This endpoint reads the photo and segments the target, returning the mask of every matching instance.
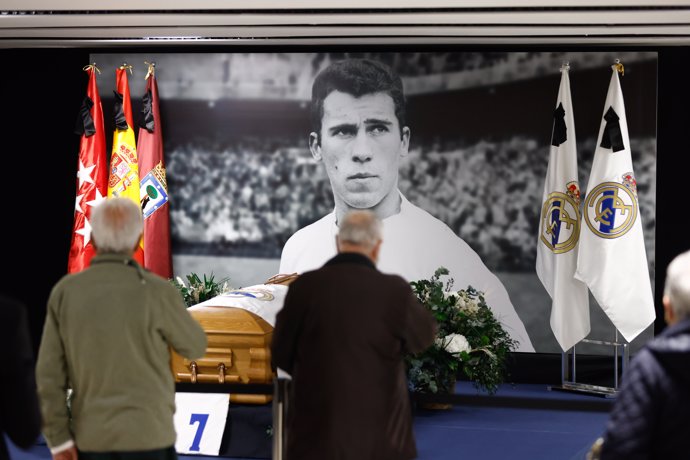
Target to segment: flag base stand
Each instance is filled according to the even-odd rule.
[[[553,391],[559,391],[592,395],[607,398],[615,398],[617,393],[615,389],[608,387],[588,384],[573,382],[565,382],[561,385],[554,385],[548,386],[548,390]]]
[[[619,379],[627,367],[630,359],[629,352],[629,343],[620,340],[618,331],[616,328],[614,341],[607,341],[586,339],[581,340],[580,343],[587,343],[611,347],[613,348],[613,387],[602,386],[584,383],[577,381],[577,360],[576,345],[561,354],[561,385],[548,386],[549,390],[569,392],[592,395],[607,398],[615,398],[619,390]],[[619,357],[622,357],[621,364],[619,367]]]

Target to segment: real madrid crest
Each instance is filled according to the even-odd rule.
[[[630,230],[637,219],[638,209],[636,183],[633,173],[629,172],[622,175],[622,183],[612,182],[604,182],[595,187],[587,196],[584,212],[587,225],[595,235],[608,239],[621,237]]]
[[[574,248],[578,241],[580,225],[580,213],[579,209],[580,201],[580,191],[577,182],[571,182],[566,185],[566,193],[558,192],[551,192],[542,206],[540,240],[554,253],[564,253],[569,251]]]
[[[274,296],[269,290],[258,288],[245,288],[231,291],[222,294],[223,297],[234,298],[249,298],[264,301],[270,301],[274,300]]]

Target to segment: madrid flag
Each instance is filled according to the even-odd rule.
[[[97,85],[96,66],[92,64],[83,68],[89,75],[87,91],[77,119],[75,132],[81,136],[78,162],[77,181],[73,230],[68,262],[68,273],[78,272],[88,267],[95,251],[91,238],[91,230],[90,221],[91,209],[102,201],[107,193],[107,167],[103,112]]]
[[[646,256],[628,133],[623,96],[620,85],[618,73],[623,65],[617,64],[613,68],[595,152],[582,214],[582,227],[576,277],[586,283],[601,307],[626,340],[631,341],[656,318]]]
[[[140,200],[144,217],[144,257],[145,267],[151,271],[163,277],[172,278],[172,266],[170,248],[170,231],[168,197],[163,150],[162,132],[159,105],[158,89],[155,74],[155,64],[149,64],[149,70],[146,77],[147,82],[146,93],[143,98],[143,126],[139,128],[138,141],[139,169],[140,181]]]
[[[536,273],[552,299],[550,323],[556,339],[565,352],[587,336],[590,331],[589,307],[587,285],[574,278],[577,263],[578,245],[580,230],[580,192],[578,177],[575,129],[568,71],[568,66],[561,68],[561,80],[554,118],[548,168],[544,188],[541,211],[540,230],[537,245]]]
[[[121,65],[116,71],[115,112],[115,127],[110,164],[110,174],[108,182],[108,197],[125,197],[132,200],[140,206],[138,160],[135,139],[131,101],[127,74],[127,70],[131,70],[131,66]],[[133,257],[143,265],[143,240]]]

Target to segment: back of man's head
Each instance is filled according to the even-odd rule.
[[[357,98],[362,96],[381,92],[389,95],[393,100],[395,107],[395,112],[401,131],[405,124],[405,101],[402,80],[391,68],[381,62],[368,59],[348,59],[332,63],[317,76],[312,87],[311,115],[313,132],[320,135],[324,111],[323,106],[324,100],[333,90],[349,94]]]
[[[690,318],[690,251],[687,251],[675,257],[669,265],[667,269],[664,294],[668,298],[671,308],[679,321],[685,318]]]
[[[141,210],[132,200],[125,198],[109,198],[94,208],[91,215],[92,237],[98,253],[108,253],[131,254],[138,243],[143,230],[143,218]]]
[[[370,253],[381,243],[382,227],[382,222],[374,212],[366,210],[355,210],[347,213],[339,224],[338,241],[338,248],[339,252],[345,252],[360,249],[356,252]]]

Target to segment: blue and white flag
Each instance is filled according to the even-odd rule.
[[[552,299],[550,322],[553,333],[564,352],[569,349],[587,336],[590,331],[589,307],[587,286],[573,276],[577,265],[578,243],[580,231],[580,189],[578,181],[576,138],[568,71],[569,67],[565,66],[561,69],[561,80],[554,118],[549,160],[542,201],[540,225],[540,233],[537,244],[536,273]]]
[[[633,169],[623,96],[617,70],[623,67],[618,63],[612,67],[613,71],[608,92],[582,213],[582,230],[576,277],[586,283],[598,303],[626,340],[631,341],[654,321],[655,311],[641,222],[637,192],[637,186]]]

